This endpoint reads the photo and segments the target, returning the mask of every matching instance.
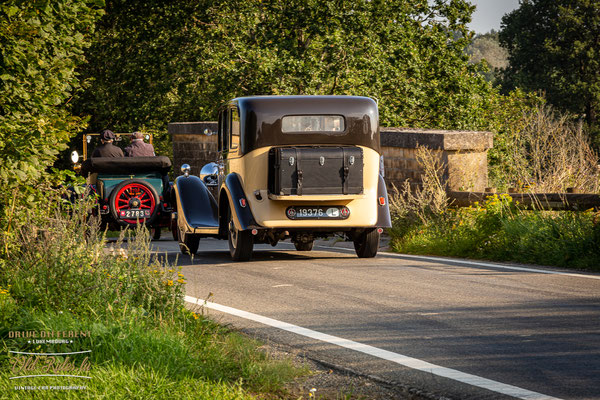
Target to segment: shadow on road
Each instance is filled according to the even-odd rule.
[[[337,253],[316,251],[304,253],[295,252],[292,250],[288,251],[276,250],[255,250],[253,254],[252,260],[246,263],[273,261],[283,261],[281,262],[304,260],[318,260],[354,258],[342,253]],[[194,256],[184,255],[179,252],[166,252],[168,263],[180,266],[203,265],[228,264],[234,264],[239,263],[232,260],[228,251],[200,251]],[[157,256],[162,259],[166,254],[158,252]]]

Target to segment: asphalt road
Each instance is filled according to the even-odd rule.
[[[235,263],[230,260],[226,241],[201,240],[199,253],[193,258],[179,255],[178,260],[188,281],[187,295],[263,316],[364,345],[436,365],[418,370],[401,363],[287,331],[211,309],[205,311],[211,316],[263,338],[299,349],[311,357],[365,374],[451,398],[492,399],[510,398],[505,390],[493,391],[482,389],[476,380],[468,384],[444,377],[443,367],[459,371],[468,377],[474,376],[523,389],[522,398],[547,398],[538,394],[567,399],[600,399],[600,280],[598,275],[586,274],[562,275],[543,272],[563,272],[559,270],[522,270],[441,260],[422,259],[384,253],[373,259],[357,259],[353,251],[320,247],[310,252],[296,252],[291,243],[282,243],[275,248],[259,245],[251,262]],[[178,252],[177,243],[163,239],[154,243],[159,252],[166,253],[173,262]]]

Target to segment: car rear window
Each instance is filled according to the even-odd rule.
[[[318,132],[333,134],[342,133],[345,129],[345,125],[343,116],[339,115],[295,115],[291,116],[284,116],[282,119],[282,133],[289,133]]]

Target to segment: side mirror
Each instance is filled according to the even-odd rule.
[[[186,176],[184,177],[188,177],[190,172],[191,168],[189,164],[183,164],[181,167],[181,172]]]
[[[203,166],[200,173],[200,178],[204,181],[207,186],[213,187],[218,185],[218,167],[216,163],[212,162]]]
[[[77,164],[79,160],[80,157],[77,151],[73,151],[71,154],[71,160],[73,164]]]

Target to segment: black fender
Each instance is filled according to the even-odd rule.
[[[243,230],[251,229],[260,227],[257,223],[252,214],[248,200],[243,190],[240,178],[237,173],[231,173],[226,176],[224,183],[224,188],[227,193],[230,208],[234,217],[234,224],[236,225],[236,229],[244,231]],[[245,206],[242,205],[242,199],[244,200]]]
[[[391,228],[392,226],[390,213],[389,208],[389,204],[387,191],[385,182],[383,176],[379,175],[378,187],[377,194],[377,205],[378,215],[377,220],[376,227],[381,228]],[[382,205],[379,200],[382,196],[385,200],[384,204]]]
[[[195,230],[203,228],[213,230],[218,228],[218,209],[216,201],[205,184],[198,176],[181,176],[176,179],[174,184],[178,218],[182,217],[187,226],[183,227],[186,231],[190,228]],[[212,233],[208,231],[200,233]]]

